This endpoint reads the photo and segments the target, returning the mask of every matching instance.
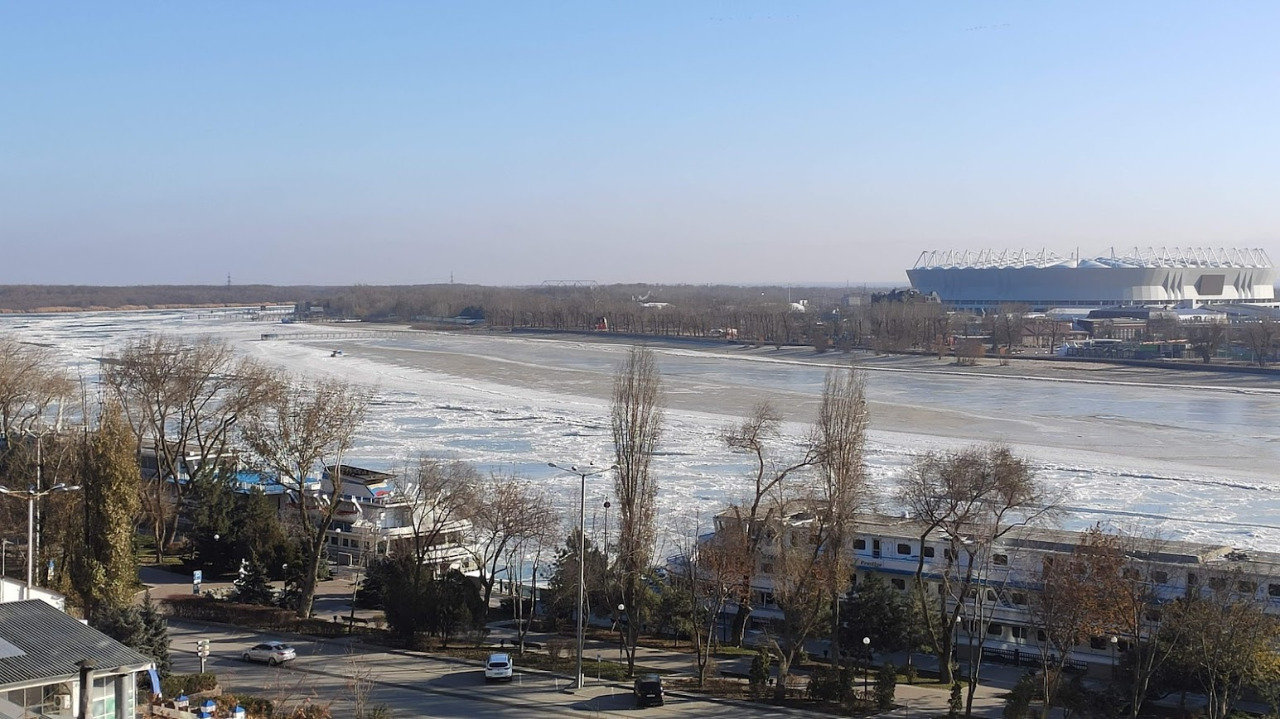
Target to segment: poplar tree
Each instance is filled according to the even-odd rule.
[[[97,430],[86,441],[82,483],[84,503],[84,541],[77,564],[77,585],[89,613],[108,607],[120,607],[131,602],[137,583],[137,562],[133,547],[134,530],[140,509],[140,472],[133,435],[118,406],[111,404],[104,407]]]
[[[653,352],[645,347],[633,347],[614,377],[611,411],[611,424],[616,460],[615,491],[619,507],[618,565],[623,604],[629,617],[626,629],[626,644],[629,676],[634,672],[635,651],[639,628],[648,609],[649,599],[642,579],[650,566],[654,550],[657,482],[650,474],[650,461],[661,435],[663,419],[661,378]]]

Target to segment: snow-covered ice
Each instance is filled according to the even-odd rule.
[[[872,369],[867,376],[874,426],[867,463],[883,510],[893,511],[892,482],[917,453],[989,441],[1005,441],[1031,460],[1044,480],[1064,492],[1070,511],[1063,525],[1077,528],[1098,521],[1157,530],[1167,537],[1273,550],[1280,541],[1280,432],[1280,391],[1094,382],[1065,382],[1009,377],[963,377],[925,371]],[[223,335],[242,353],[301,374],[338,376],[376,388],[375,401],[351,461],[395,471],[420,451],[474,462],[487,471],[518,473],[546,484],[566,508],[576,508],[578,478],[550,469],[546,463],[608,465],[612,460],[607,411],[610,376],[627,349],[623,344],[500,334],[424,333],[419,336],[375,334],[365,339],[288,339],[296,335],[349,328],[252,322],[245,317],[187,310],[1,316],[0,330],[26,341],[53,345],[70,368],[92,382],[97,377],[96,359],[144,332]],[[772,400],[786,416],[786,451],[795,452],[806,436],[827,367],[842,361],[837,354],[821,361],[727,348],[707,349],[657,348],[668,397],[666,436],[652,468],[661,482],[660,514],[667,540],[706,524],[710,512],[741,493],[747,462],[724,448],[718,435],[758,401]],[[590,480],[588,506],[599,508],[607,495],[608,481]],[[268,332],[280,335],[277,341],[259,341]]]

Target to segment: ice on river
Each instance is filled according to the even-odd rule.
[[[1033,462],[1040,477],[1064,494],[1069,511],[1063,526],[1075,528],[1098,522],[1155,530],[1168,537],[1271,550],[1280,545],[1280,443],[1280,391],[1198,387],[952,375],[917,368],[873,368],[867,374],[873,429],[867,462],[881,510],[893,512],[893,482],[917,453],[989,441],[1005,441]],[[518,473],[544,483],[566,509],[576,508],[578,478],[548,468],[547,464],[611,464],[608,404],[610,377],[627,347],[605,342],[498,334],[433,333],[316,338],[314,334],[362,330],[343,326],[288,325],[250,320],[246,315],[189,310],[0,316],[0,332],[58,348],[61,359],[91,382],[97,377],[97,359],[129,338],[148,332],[223,335],[242,353],[301,374],[337,376],[375,388],[375,400],[350,462],[396,471],[421,452],[476,462],[485,471]],[[808,431],[827,368],[845,360],[840,357],[731,348],[656,347],[667,393],[667,424],[653,470],[660,482],[660,519],[668,542],[708,524],[710,514],[743,491],[747,462],[724,448],[719,434],[760,400],[773,401],[787,418],[782,453],[796,453]],[[588,481],[588,514],[597,516],[609,490],[604,477]],[[262,332],[280,335],[277,341],[260,341]]]

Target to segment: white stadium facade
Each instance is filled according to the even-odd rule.
[[[961,309],[984,312],[1006,304],[1023,304],[1038,312],[1053,308],[1151,306],[1194,307],[1209,303],[1275,304],[1277,271],[1263,249],[1181,248],[1139,248],[1126,255],[1089,258],[1060,256],[1050,251],[1003,250],[965,251],[924,251],[913,268],[906,271],[914,289],[925,294],[935,294],[943,303]]]

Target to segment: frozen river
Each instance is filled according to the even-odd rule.
[[[1171,386],[1105,381],[1058,381],[1001,376],[956,375],[938,364],[857,358],[866,363],[873,432],[868,461],[881,509],[893,512],[893,483],[916,453],[990,441],[1006,442],[1032,461],[1042,479],[1063,493],[1070,511],[1063,525],[1077,528],[1100,520],[1119,526],[1158,529],[1164,536],[1272,550],[1280,544],[1280,392],[1265,387]],[[577,501],[577,479],[547,467],[547,462],[608,465],[611,461],[607,398],[611,374],[624,355],[626,346],[600,342],[527,336],[440,333],[341,340],[289,339],[291,335],[348,328],[270,324],[239,317],[169,311],[0,316],[0,331],[59,348],[64,362],[91,382],[97,376],[96,360],[129,337],[151,331],[224,336],[245,354],[299,373],[339,376],[375,388],[376,400],[352,461],[395,471],[420,452],[472,461],[489,471],[519,473],[549,485],[567,509]],[[656,349],[667,390],[668,424],[654,470],[661,481],[660,516],[668,539],[706,525],[710,513],[741,494],[747,462],[723,448],[719,433],[759,401],[771,400],[788,419],[782,454],[794,456],[807,432],[827,368],[848,360],[835,355],[761,349],[676,347]],[[589,506],[599,506],[608,494],[603,478],[589,489]],[[279,341],[259,341],[263,332],[279,333]]]

